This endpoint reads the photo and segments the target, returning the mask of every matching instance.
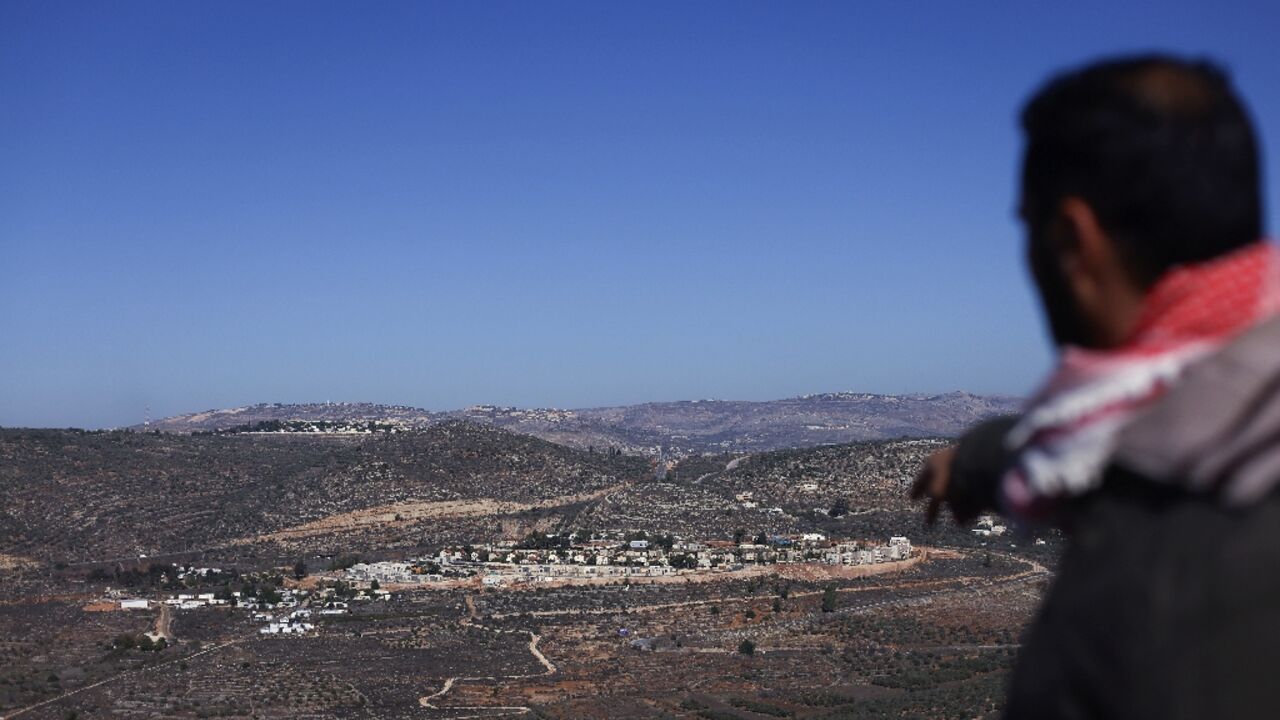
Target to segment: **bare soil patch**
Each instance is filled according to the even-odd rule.
[[[375,527],[410,525],[423,520],[447,518],[501,516],[537,509],[550,508],[595,500],[623,486],[611,486],[594,492],[563,496],[530,502],[515,502],[486,498],[440,501],[409,501],[378,506],[337,514],[274,532],[237,539],[230,544],[243,545],[316,536]]]

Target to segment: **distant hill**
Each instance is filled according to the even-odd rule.
[[[585,452],[487,426],[449,420],[419,431],[362,435],[268,434],[186,435],[116,431],[0,430],[0,555],[80,561],[191,551],[215,547],[251,553],[254,548],[286,546],[300,552],[336,552],[351,548],[383,548],[493,537],[501,518],[567,506],[599,496],[617,485],[653,476],[649,461],[641,457]]]
[[[459,419],[498,427],[582,449],[618,449],[630,453],[656,454],[660,448],[673,455],[731,452],[754,452],[907,437],[948,437],[983,418],[1018,411],[1020,399],[955,392],[938,395],[883,395],[859,393],[828,393],[771,401],[699,400],[571,410],[479,406],[442,413],[407,406],[355,403],[265,404],[179,415],[155,421],[144,429],[184,433],[255,429],[262,424],[309,421],[337,432],[362,432],[361,425],[419,428]]]
[[[316,403],[296,404],[265,403],[250,406],[226,409],[216,409],[174,416],[152,422],[147,426],[138,425],[129,429],[145,429],[169,432],[186,433],[228,430],[240,426],[274,421],[287,422],[296,420],[339,423],[374,422],[401,424],[412,427],[423,427],[437,423],[447,418],[445,414],[432,412],[412,407],[369,403]]]

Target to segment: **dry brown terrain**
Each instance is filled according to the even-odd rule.
[[[303,538],[352,531],[411,525],[424,520],[449,518],[496,517],[538,509],[553,508],[596,500],[621,489],[625,485],[616,485],[596,491],[530,502],[505,501],[489,498],[443,501],[407,501],[337,514],[274,532],[236,539],[229,544],[243,545]]]

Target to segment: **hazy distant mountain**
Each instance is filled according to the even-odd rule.
[[[412,429],[457,418],[487,424],[578,448],[619,449],[629,452],[656,453],[660,447],[672,454],[760,451],[902,437],[953,436],[978,419],[1018,411],[1020,399],[955,392],[938,395],[882,395],[859,393],[829,393],[772,401],[737,401],[709,400],[649,403],[627,406],[570,410],[478,406],[449,412],[434,412],[412,407],[361,403],[265,404],[187,414],[154,421],[147,429],[184,433],[206,431],[276,429],[281,422],[308,421],[324,424],[312,428],[332,432],[359,432],[370,422]]]

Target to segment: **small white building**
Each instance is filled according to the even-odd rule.
[[[888,546],[893,560],[904,560],[910,557],[912,550],[912,546],[910,540],[904,536],[892,536],[889,541]]]
[[[150,607],[150,601],[146,599],[124,599],[119,602],[122,610],[148,610]]]
[[[287,634],[302,635],[314,629],[314,625],[310,623],[290,623],[274,622],[259,630],[260,634],[272,635]]]

